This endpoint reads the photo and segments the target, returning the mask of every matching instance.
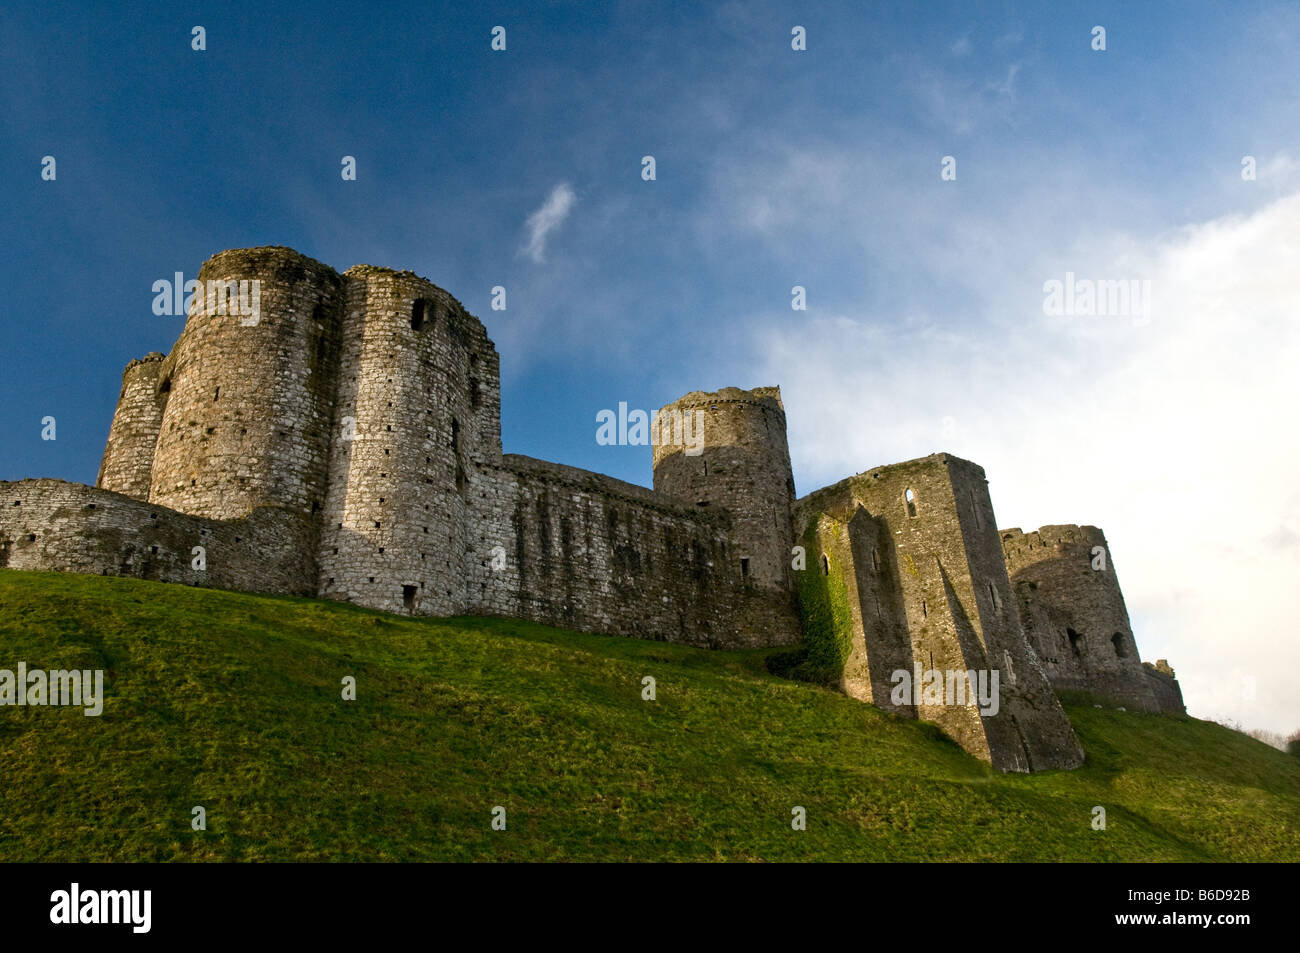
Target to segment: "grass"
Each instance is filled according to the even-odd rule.
[[[1214,723],[1067,704],[1089,760],[1079,771],[1005,776],[969,756],[932,726],[899,718],[817,686],[780,679],[764,671],[764,652],[716,652],[487,618],[407,619],[331,602],[242,594],[125,579],[0,570],[0,669],[103,668],[107,697],[102,717],[85,717],[79,708],[0,707],[0,861],[431,860],[844,860],[1300,861],[1300,760]],[[191,808],[207,809],[207,831],[191,830]],[[1093,806],[1106,808],[1106,831],[1091,829]],[[807,810],[807,830],[790,828],[795,805]],[[357,699],[342,700],[342,678],[356,677]],[[656,679],[656,701],[642,701],[644,676]],[[495,806],[506,808],[506,831],[490,827]]]

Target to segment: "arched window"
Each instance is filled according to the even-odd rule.
[[[917,517],[917,500],[916,495],[911,488],[905,490],[904,498],[908,518]]]
[[[829,576],[829,564],[827,555],[823,553],[821,556],[821,562],[822,572],[824,576]]]
[[[1110,638],[1114,648],[1116,657],[1121,659],[1129,657],[1127,641],[1123,633],[1117,632]]]

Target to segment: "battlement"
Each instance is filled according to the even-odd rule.
[[[1013,558],[1017,560],[1048,558],[1048,553],[1059,551],[1060,546],[1106,546],[1105,536],[1099,528],[1088,525],[1061,524],[1044,526],[1027,534],[1017,527],[999,530],[1003,543],[1003,548],[1009,560]]]
[[[667,405],[661,411],[672,408],[693,409],[727,404],[757,406],[779,410],[784,417],[784,410],[779,385],[745,390],[734,387],[724,387],[715,392],[696,391],[690,392]]]
[[[159,352],[150,352],[140,358],[130,360],[123,371],[123,376],[135,368],[145,365],[163,362],[167,356]]]

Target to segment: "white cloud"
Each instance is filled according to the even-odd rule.
[[[1300,192],[1244,215],[1225,217],[1160,236],[1093,237],[1063,252],[1013,250],[1019,270],[1009,273],[980,250],[963,261],[922,262],[970,288],[967,322],[940,315],[903,323],[898,315],[842,314],[767,322],[750,363],[753,379],[782,383],[800,494],[870,467],[947,449],[984,465],[1001,525],[1031,529],[1047,523],[1093,523],[1108,533],[1143,659],[1168,658],[1177,669],[1191,713],[1279,731],[1300,729],[1300,699],[1292,673],[1300,669],[1295,597],[1300,584],[1300,448],[1294,417],[1300,405],[1300,290],[1293,263],[1300,259]],[[1046,317],[1042,312],[1042,283],[1069,268],[1082,278],[1151,280],[1154,303],[1149,324],[1113,317]],[[1025,243],[1062,231],[1050,218]]]
[[[541,206],[529,216],[525,223],[528,236],[522,252],[540,264],[545,260],[546,244],[549,238],[567,219],[573,206],[576,202],[576,195],[569,183],[561,182],[556,185]]]

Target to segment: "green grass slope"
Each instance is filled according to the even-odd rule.
[[[86,718],[78,708],[0,707],[0,861],[214,860],[1300,860],[1300,761],[1213,723],[1070,705],[1067,709],[1089,756],[1082,770],[1026,776],[1000,774],[972,758],[930,726],[897,718],[830,691],[766,674],[760,652],[715,652],[492,619],[410,620],[328,602],[248,595],[114,578],[0,571],[0,668],[101,668],[109,672],[103,716]],[[341,683],[347,674],[357,678],[357,700],[343,701]],[[193,806],[206,807],[208,830],[191,830]],[[1091,829],[1093,805],[1106,807],[1107,830]],[[791,830],[794,806],[807,810],[807,830]],[[656,679],[657,700],[641,700],[644,676]],[[506,808],[506,830],[492,830],[492,808]]]

